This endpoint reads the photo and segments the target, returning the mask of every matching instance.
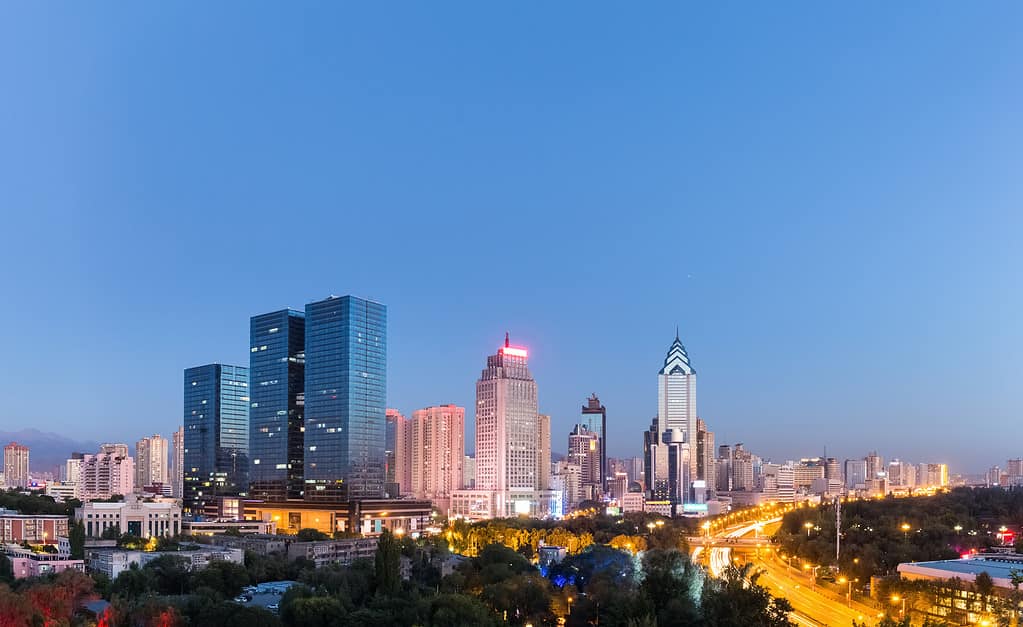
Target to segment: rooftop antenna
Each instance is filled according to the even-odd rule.
[[[510,341],[509,334],[506,330],[505,347],[510,347]]]

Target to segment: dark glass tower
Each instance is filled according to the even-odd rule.
[[[302,311],[287,309],[250,318],[250,477],[250,495],[256,498],[277,501],[302,498],[304,483],[303,471],[304,449],[304,415],[305,319]]]
[[[606,450],[606,410],[595,393],[587,401],[587,405],[582,406],[582,413],[583,423],[589,431],[597,433],[599,440],[599,481],[603,492],[607,494],[607,482],[608,472]]]
[[[380,498],[384,492],[385,473],[386,349],[386,306],[352,296],[329,298],[306,305],[305,370],[305,500],[332,501],[365,498]]]
[[[248,368],[221,364],[210,364],[186,369],[184,373],[184,506],[187,513],[200,515],[206,502],[220,495],[244,495],[248,489],[249,405]]]

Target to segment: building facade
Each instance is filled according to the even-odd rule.
[[[391,485],[388,489],[388,494],[393,497],[412,495],[412,430],[409,420],[396,409],[386,409],[386,429],[387,439],[385,451],[389,449],[391,453],[387,458],[388,462],[386,478]]]
[[[101,537],[108,528],[116,529],[119,535],[127,533],[141,538],[158,537],[171,537],[181,534],[182,508],[173,500],[144,501],[135,496],[128,496],[124,502],[90,502],[75,510],[75,520],[83,523],[87,537]]]
[[[249,494],[255,498],[277,500],[302,498],[304,490],[304,426],[305,313],[297,310],[285,309],[275,312],[254,316],[250,319],[249,410],[249,456],[251,460],[249,476]]]
[[[16,442],[12,442],[4,447],[4,480],[8,488],[23,488],[29,486],[29,448]]]
[[[136,443],[135,468],[135,488],[141,490],[142,487],[168,483],[168,441],[158,434],[140,439]]]
[[[26,542],[33,544],[57,544],[59,537],[67,537],[69,529],[67,516],[61,515],[23,514],[10,510],[0,509],[0,544],[19,544]]]
[[[551,465],[551,419],[550,415],[542,414],[538,414],[537,418],[538,422],[537,465],[537,484],[539,490],[548,490],[550,487]]]
[[[184,447],[183,499],[186,512],[194,514],[202,511],[205,502],[220,495],[234,495],[246,493],[248,485],[249,451],[249,392],[248,371],[246,367],[215,363],[186,369],[184,374]]]
[[[414,498],[429,500],[442,512],[448,512],[452,493],[462,488],[462,477],[464,458],[464,408],[449,404],[416,410],[409,424],[411,431],[411,491]]]
[[[384,493],[385,474],[386,388],[386,334],[387,312],[385,305],[351,296],[329,298],[306,305],[305,366],[305,500],[330,501],[364,498],[380,498]]]
[[[649,500],[668,500],[673,510],[680,513],[685,503],[693,502],[692,483],[699,478],[696,453],[697,431],[696,390],[696,372],[692,367],[685,348],[677,335],[668,350],[663,366],[658,374],[658,414],[644,435],[645,473]]]
[[[608,464],[606,449],[606,440],[607,426],[606,409],[601,403],[596,393],[593,393],[581,409],[582,415],[582,423],[589,432],[597,434],[599,445],[599,466],[598,473],[602,492],[606,493],[608,489],[607,481],[610,474]]]
[[[87,501],[98,499],[108,499],[115,495],[127,496],[134,491],[135,472],[134,459],[127,455],[128,448],[126,444],[102,444],[99,453],[83,455],[79,468],[78,494],[80,499]]]
[[[184,450],[184,428],[180,427],[174,433],[172,437],[172,444],[173,450],[171,460],[171,476],[170,480],[172,485],[172,496],[179,499],[183,497]]]
[[[561,500],[542,488],[542,471],[539,467],[541,452],[541,428],[538,410],[537,385],[528,367],[528,351],[522,347],[512,346],[506,333],[505,344],[489,357],[476,386],[476,469],[475,486],[471,493],[456,494],[452,506],[453,513],[475,519],[524,515],[539,517],[549,515],[552,504],[559,508]]]

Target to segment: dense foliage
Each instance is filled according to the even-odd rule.
[[[842,571],[866,583],[872,575],[892,575],[900,562],[954,559],[967,551],[995,545],[997,531],[1003,525],[1018,530],[1023,523],[1023,490],[961,488],[931,496],[848,501],[842,505],[842,551],[838,565]],[[784,553],[797,556],[814,564],[831,565],[835,560],[835,507],[830,503],[817,508],[797,509],[785,515],[776,537]]]

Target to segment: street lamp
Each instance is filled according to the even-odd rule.
[[[804,524],[804,526],[807,532],[807,535],[808,539],[810,535],[810,531],[813,529],[814,525],[812,522],[808,521]]]
[[[899,603],[901,600],[901,608],[900,619],[905,619],[905,605],[906,601],[905,597],[901,597],[898,595],[892,595],[891,600],[895,603]]]
[[[911,525],[907,523],[903,523],[901,526],[901,530],[903,531],[904,535],[904,539],[908,539],[908,532],[911,528]]]
[[[708,520],[702,524],[702,528],[706,531],[706,536],[708,543],[710,540],[710,534],[711,524]]]
[[[961,524],[956,524],[953,528],[957,535],[959,535],[963,528]]]
[[[847,595],[847,606],[851,608],[851,593],[852,581],[845,577],[841,577],[838,581],[839,584],[848,584]]]

